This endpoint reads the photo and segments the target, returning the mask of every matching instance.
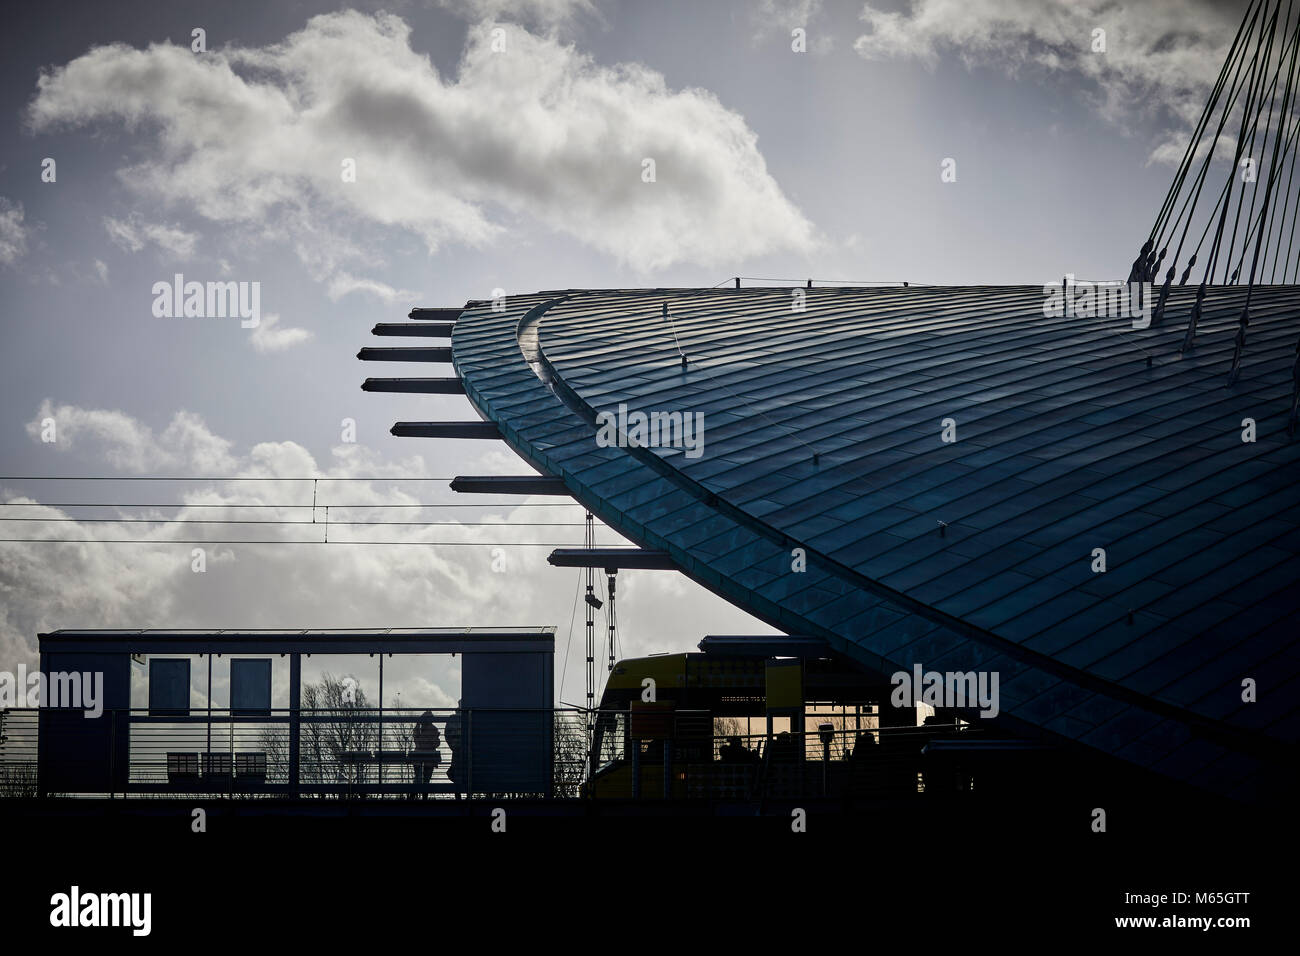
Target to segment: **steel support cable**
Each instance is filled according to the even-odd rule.
[[[1278,244],[1273,259],[1273,268],[1270,273],[1270,285],[1274,282],[1277,273],[1278,259],[1282,256],[1281,243],[1289,210],[1291,209],[1291,198],[1295,169],[1300,150],[1292,150],[1290,168],[1288,173],[1287,192],[1282,207],[1282,214],[1278,223]],[[1291,250],[1295,233],[1296,213],[1291,213],[1292,228],[1285,255],[1283,259],[1282,278],[1285,283],[1287,270],[1291,259]],[[1299,113],[1293,125],[1292,134],[1287,148],[1290,150],[1296,130],[1300,125],[1300,115]],[[1296,212],[1300,212],[1300,193],[1297,193],[1297,203]],[[1297,23],[1297,38],[1300,43],[1300,19]],[[1293,81],[1295,75],[1293,63]]]
[[[1271,210],[1270,201],[1280,166],[1279,153],[1283,138],[1281,132],[1292,104],[1292,97],[1295,90],[1297,56],[1300,46],[1300,22],[1296,23],[1292,36],[1293,42],[1289,43],[1291,58],[1278,123],[1279,128],[1273,142],[1273,155],[1270,161],[1269,174],[1257,225],[1256,248],[1252,263],[1247,294],[1246,309],[1249,308],[1257,271],[1261,264],[1261,252],[1265,249],[1264,240],[1271,232],[1268,214]],[[1267,129],[1271,128],[1273,107],[1270,99],[1269,125],[1266,129],[1266,139],[1265,148],[1267,148]],[[1294,0],[1288,0],[1287,24],[1289,24]],[[1295,126],[1294,121],[1291,128],[1294,134]],[[1249,246],[1249,236],[1244,244]],[[1282,65],[1279,57],[1279,73]]]
[[[1228,210],[1231,205],[1230,199],[1222,204],[1214,242],[1211,248],[1211,253],[1197,291],[1196,299],[1190,312],[1188,323],[1183,340],[1179,349],[1180,354],[1189,350],[1193,344],[1208,284],[1213,282],[1213,277],[1218,265]],[[1244,139],[1239,136],[1232,166],[1225,184],[1225,191],[1235,181],[1237,167]]]
[[[1130,273],[1130,280],[1146,281],[1152,278],[1164,256],[1163,243],[1167,218],[1175,203],[1210,116],[1222,92],[1222,85],[1237,50],[1242,54],[1234,72],[1233,87],[1237,87],[1249,42],[1239,44],[1244,31],[1247,37],[1254,33],[1254,24],[1267,3],[1262,3],[1252,14],[1249,7],[1243,18],[1230,50],[1195,131],[1189,142],[1187,151],[1150,233],[1139,254]],[[1255,57],[1251,57],[1251,75],[1253,78]],[[1229,113],[1225,106],[1224,120]],[[1212,144],[1210,154],[1214,154]]]
[[[1260,72],[1258,68],[1258,56],[1252,58],[1248,78],[1243,87],[1248,90],[1242,109],[1242,119],[1236,140],[1233,158],[1224,187],[1224,193],[1220,198],[1220,215],[1211,252],[1199,285],[1195,302],[1190,312],[1188,324],[1179,352],[1183,353],[1192,347],[1208,284],[1213,282],[1220,256],[1228,212],[1231,205],[1231,188],[1237,177],[1237,172],[1245,142],[1245,130],[1256,94],[1256,79]],[[1234,234],[1240,213],[1240,195],[1237,214],[1234,220]],[[1260,41],[1256,39],[1255,47],[1258,52]],[[1260,20],[1261,38],[1264,20]],[[1254,15],[1258,16],[1263,7],[1257,9]],[[1210,221],[1214,218],[1211,212]]]
[[[1238,135],[1234,152],[1234,157],[1227,177],[1215,205],[1208,215],[1205,227],[1193,253],[1193,257],[1199,254],[1210,228],[1214,223],[1215,214],[1219,212],[1226,199],[1229,201],[1231,187],[1236,177],[1236,171],[1243,140]],[[1245,84],[1237,84],[1241,78],[1240,69],[1234,79],[1234,89],[1230,98],[1226,104],[1215,137],[1214,143],[1216,147],[1241,91],[1253,83],[1253,66],[1250,77]],[[1244,110],[1249,110],[1250,96],[1248,92]],[[1213,155],[1214,146],[1210,152],[1210,159]]]
[[[1210,117],[1220,97],[1233,61],[1240,53],[1240,59],[1233,74],[1233,94],[1224,107],[1223,114],[1198,178],[1203,179],[1218,140],[1240,88],[1241,67],[1245,60],[1246,44],[1238,45],[1248,21],[1244,17],[1215,84],[1212,90],[1200,120],[1190,139],[1186,153],[1160,211],[1150,237],[1154,239],[1157,229],[1163,241],[1164,224],[1163,220],[1171,209],[1178,193],[1181,189],[1195,153],[1202,139]],[[1174,224],[1175,231],[1183,216],[1181,211]],[[1190,197],[1184,200],[1184,211]]]
[[[1291,150],[1297,139],[1297,134],[1300,134],[1300,114],[1292,122],[1292,128],[1283,151],[1283,156],[1290,154],[1294,160],[1297,152]],[[1214,255],[1207,269],[1206,277],[1209,277],[1217,266],[1216,262],[1227,210],[1224,206],[1220,222],[1220,226],[1216,233],[1216,239],[1214,247]],[[1249,228],[1245,241],[1247,245],[1255,235],[1261,221],[1263,209],[1255,217]],[[1220,211],[1220,204],[1217,203],[1211,213]],[[1230,175],[1229,179],[1224,189],[1232,183],[1234,177]],[[1206,232],[1213,223],[1212,217],[1207,223]],[[1204,233],[1201,241],[1204,242]],[[1300,199],[1300,193],[1297,198]]]
[[[1203,129],[1221,91],[1223,82],[1229,69],[1234,53],[1248,22],[1252,18],[1248,7],[1222,67],[1217,81],[1204,109],[1196,131],[1190,141],[1182,161],[1155,221],[1148,239],[1154,242],[1157,231],[1161,229],[1162,221],[1175,200],[1186,168],[1190,167],[1195,148],[1202,134]],[[1255,6],[1256,0],[1251,0],[1251,7]],[[1260,11],[1256,8],[1255,17]]]
[[[1250,23],[1246,42],[1241,48],[1244,55],[1238,65],[1238,72],[1234,80],[1234,87],[1240,78],[1240,72],[1246,60],[1245,50],[1253,49],[1245,84],[1241,87],[1248,91],[1242,110],[1242,120],[1238,137],[1233,166],[1228,178],[1229,185],[1233,180],[1243,145],[1245,130],[1250,122],[1250,112],[1258,99],[1261,72],[1259,55],[1265,39],[1267,19],[1259,16],[1267,10],[1267,2],[1254,9],[1253,15],[1247,9],[1247,16],[1243,16],[1243,25]],[[1147,241],[1134,264],[1130,279],[1148,280],[1153,276],[1156,265],[1156,252],[1151,240]],[[1255,23],[1259,24],[1259,34],[1253,40],[1249,39],[1255,32]],[[1225,122],[1229,114],[1225,112]]]
[[[1230,193],[1230,188],[1236,177],[1236,173],[1242,145],[1244,141],[1243,135],[1239,135],[1236,139],[1233,161],[1219,198],[1207,217],[1206,226],[1197,245],[1194,255],[1199,252],[1214,220],[1214,215],[1218,212],[1225,199]],[[1254,69],[1252,65],[1251,77],[1246,83],[1238,87],[1234,78],[1234,90],[1230,99],[1226,105],[1215,136],[1216,146],[1231,113],[1236,104],[1236,100],[1242,90],[1253,84]],[[1243,115],[1249,111],[1253,93],[1248,93],[1246,102],[1243,107]],[[1213,149],[1210,154],[1212,159]]]
[[[1252,122],[1250,118],[1251,107],[1258,102],[1256,83],[1262,71],[1257,70],[1259,63],[1257,58],[1252,60],[1249,90],[1243,109],[1241,124],[1237,135],[1233,161],[1228,173],[1227,184],[1229,188],[1236,182],[1239,166],[1246,140],[1246,130],[1249,122],[1253,131],[1257,118]],[[1219,226],[1216,235],[1210,267],[1202,281],[1203,286],[1207,280],[1211,283],[1219,260],[1228,209],[1231,205],[1231,195],[1223,208]],[[1242,188],[1238,193],[1237,209],[1234,215],[1233,235],[1229,245],[1227,254],[1224,258],[1225,263],[1224,282],[1228,274],[1227,269],[1231,262],[1231,251],[1235,243],[1235,236],[1240,218],[1242,199],[1245,190],[1244,179]]]
[[[1282,161],[1289,155],[1294,156],[1292,147],[1297,140],[1297,135],[1300,131],[1300,113],[1292,120],[1291,131],[1287,137],[1285,145],[1282,150]],[[1262,207],[1251,221],[1243,243],[1248,247],[1251,240],[1255,239],[1264,217],[1264,210]],[[1238,268],[1244,265],[1245,251],[1239,259]]]
[[[1183,236],[1175,256],[1176,262],[1189,228],[1205,182],[1220,138],[1243,87],[1234,82],[1234,88],[1225,103],[1221,118],[1217,127],[1210,147],[1206,152],[1205,159],[1195,181],[1195,190],[1190,192],[1184,203],[1184,209],[1187,213],[1183,231]],[[1208,218],[1207,225],[1193,254],[1199,251],[1209,227],[1232,179],[1230,174],[1227,183]],[[1183,221],[1183,212],[1175,222],[1175,230],[1177,223]],[[1190,210],[1186,209],[1190,201]]]
[[[1151,319],[1151,325],[1159,326],[1162,322],[1168,297],[1183,250],[1220,136],[1239,95],[1241,87],[1238,83],[1241,77],[1240,63],[1234,76],[1231,95],[1225,100],[1221,117],[1194,183],[1184,200],[1183,206],[1173,224],[1173,232],[1177,232],[1179,222],[1183,223],[1182,232],[1161,287],[1158,300]],[[1192,270],[1209,225],[1223,198],[1222,193],[1219,200],[1208,216],[1206,229],[1197,245],[1197,249],[1190,257],[1179,284],[1185,284]],[[1222,92],[1222,83],[1227,74],[1221,71],[1221,79],[1212,95],[1211,102]],[[1198,293],[1198,305],[1203,299],[1203,293]],[[1161,242],[1165,241],[1162,228]],[[1227,183],[1233,180],[1231,172]],[[1203,135],[1203,128],[1198,135]]]
[[[1242,57],[1233,76],[1232,88],[1225,102],[1219,122],[1197,179],[1194,197],[1189,194],[1191,206],[1174,260],[1175,265],[1180,257],[1182,248],[1211,165],[1220,138],[1241,93],[1247,84],[1241,82],[1246,45],[1242,44],[1238,50]],[[1236,167],[1235,163],[1214,206],[1207,216],[1206,224],[1194,250],[1179,284],[1185,284],[1215,217],[1229,192],[1234,178]]]
[[[1234,282],[1238,280],[1257,227],[1263,221],[1270,189],[1266,189],[1265,206],[1261,207],[1260,218],[1256,218],[1254,212],[1258,196],[1258,186],[1251,191],[1252,199],[1247,217],[1248,231],[1243,240],[1241,255],[1233,272]],[[1260,147],[1261,153],[1267,152],[1273,124],[1273,114],[1276,101],[1276,85],[1281,73],[1287,50],[1291,51],[1294,63],[1295,42],[1288,42],[1279,55],[1277,68],[1267,94],[1269,105],[1268,115],[1264,125],[1264,137]],[[1270,162],[1268,185],[1270,188],[1276,174],[1277,148],[1281,138],[1281,128],[1285,123],[1287,101],[1284,93],[1283,111],[1279,118],[1278,136],[1273,137],[1274,157]],[[1287,89],[1291,87],[1293,77],[1288,72]],[[1254,155],[1254,143],[1255,129],[1252,129],[1252,155]],[[1287,24],[1289,24],[1291,3],[1288,2]],[[1257,242],[1256,256],[1259,252],[1258,246],[1262,233]],[[1252,261],[1252,277],[1256,263]]]
[[[1208,214],[1206,223],[1201,236],[1193,252],[1193,258],[1197,257],[1211,228],[1215,223],[1215,217],[1219,213],[1233,181],[1233,176],[1230,174],[1221,191],[1213,209]]]
[[[1258,118],[1262,107],[1262,91],[1265,77],[1267,73],[1267,62],[1260,59],[1260,50],[1264,47],[1265,31],[1262,29],[1251,67],[1251,88],[1243,114],[1238,136],[1237,161],[1230,173],[1230,177],[1236,178],[1243,146],[1247,137],[1247,130],[1250,129],[1250,148],[1253,153]],[[1237,207],[1233,217],[1234,223],[1227,254],[1224,258],[1224,283],[1228,281],[1232,258],[1232,251],[1235,247],[1236,236],[1240,221],[1245,189],[1245,183],[1243,179],[1242,187],[1238,192]],[[1272,27],[1268,27],[1268,35],[1271,40]]]
[[[1287,214],[1291,201],[1291,195],[1297,151],[1292,149],[1297,131],[1300,127],[1300,114],[1291,121],[1291,131],[1287,137],[1279,159],[1279,184],[1281,167],[1286,166],[1286,161],[1289,155],[1291,161],[1287,178],[1287,194],[1280,207],[1280,215],[1272,215],[1278,224],[1276,246],[1274,242],[1273,224],[1269,221],[1264,247],[1264,258],[1260,261],[1267,267],[1270,251],[1272,255],[1272,267],[1269,280],[1270,285],[1275,278]]]
[[[1253,295],[1256,273],[1260,264],[1260,257],[1264,239],[1267,232],[1267,214],[1274,184],[1277,177],[1278,153],[1282,138],[1280,134],[1274,139],[1274,151],[1261,212],[1262,216],[1250,273],[1245,305],[1240,316],[1232,363],[1227,384],[1232,385],[1239,376],[1241,357],[1244,346],[1246,330],[1249,324],[1249,310]],[[1282,105],[1279,125],[1284,124],[1295,87],[1297,55],[1300,45],[1292,44],[1290,65]],[[1292,0],[1288,0],[1287,24],[1289,24],[1293,5]],[[1295,35],[1300,37],[1300,22],[1296,22]],[[1273,108],[1270,103],[1270,122]]]

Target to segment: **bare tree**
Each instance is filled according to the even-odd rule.
[[[301,705],[299,781],[309,784],[339,783],[344,785],[357,782],[361,766],[339,758],[348,752],[372,750],[379,746],[379,727],[360,681],[349,675],[339,678],[325,672],[319,682],[302,686]],[[286,779],[289,771],[288,753],[289,741],[283,727],[265,727],[261,733],[261,744],[267,755],[268,768],[279,779]]]
[[[588,759],[586,739],[585,716],[582,712],[557,710],[554,715],[553,746],[553,792],[556,797],[577,797],[585,779]]]
[[[6,709],[0,709],[0,797],[38,797],[37,775],[33,736],[23,733],[22,722],[23,713],[18,715],[20,719],[16,738],[12,740],[6,733],[5,723],[9,716]],[[33,720],[36,715],[29,713],[25,715]]]
[[[717,738],[723,738],[731,736],[746,736],[745,724],[737,717],[723,717],[715,717],[713,723],[713,735]]]

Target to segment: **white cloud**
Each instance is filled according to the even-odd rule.
[[[196,470],[201,473],[221,472],[234,464],[229,455],[230,442],[213,435],[198,415],[185,411],[178,411],[160,437],[155,435],[150,428],[120,411],[87,409],[65,404],[56,406],[47,398],[25,428],[33,441],[41,441],[44,419],[54,419],[56,440],[50,447],[61,453],[77,451],[116,470],[139,474],[159,472]]]
[[[436,0],[440,6],[468,19],[477,20],[509,21],[547,29],[559,29],[569,27],[584,19],[599,19],[599,14],[592,0]]]
[[[1013,74],[1072,74],[1090,81],[1091,96],[1098,110],[1112,122],[1127,123],[1167,111],[1177,124],[1192,124],[1198,118],[1240,20],[1241,8],[1205,0],[1172,0],[1160,3],[1107,0],[909,0],[903,11],[884,11],[868,2],[861,15],[868,31],[854,42],[854,50],[867,59],[909,58],[933,67],[943,55],[955,55],[969,68],[990,66]],[[1177,148],[1158,147],[1152,158],[1161,162],[1174,153],[1181,160],[1187,130],[1179,129]],[[1093,30],[1105,30],[1105,53],[1093,53]]]
[[[550,625],[558,627],[556,671],[562,667],[579,572],[548,567],[545,548],[521,545],[571,539],[581,528],[533,528],[512,522],[581,520],[578,508],[547,518],[510,506],[426,511],[374,507],[447,500],[430,482],[328,481],[329,477],[380,476],[397,479],[429,476],[421,457],[386,462],[362,444],[340,445],[319,463],[304,447],[289,441],[264,441],[240,453],[191,414],[179,411],[161,433],[120,411],[46,403],[35,417],[57,416],[61,448],[67,433],[101,461],[130,473],[162,469],[221,478],[184,485],[189,491],[158,491],[153,503],[180,502],[182,509],[100,509],[103,516],[166,518],[156,524],[72,521],[2,525],[5,538],[61,538],[65,544],[0,541],[0,670],[35,664],[34,634],[62,627],[220,627],[319,628],[324,627]],[[756,633],[770,630],[687,581],[659,572],[627,572],[618,583],[623,654],[690,649],[704,633]],[[417,673],[398,658],[385,676],[385,696],[403,690],[403,701],[425,706],[417,695],[431,679],[455,696],[454,666],[444,658],[422,662]],[[11,508],[42,499],[0,487],[0,515],[67,519],[69,511],[54,506]],[[320,541],[324,537],[324,504],[331,504],[330,544],[206,544],[207,572],[191,571],[193,540]],[[475,469],[486,474],[497,463],[508,471],[520,471],[519,460],[498,447]],[[258,525],[179,524],[175,519],[236,519],[295,523]],[[581,664],[577,653],[571,654],[568,699],[580,699]],[[125,500],[120,486],[97,482],[93,500]],[[506,573],[492,572],[492,546],[505,546]],[[407,541],[409,545],[364,546],[339,544],[348,540]],[[312,483],[292,479],[318,475],[318,505],[312,526]],[[342,521],[402,521],[410,524],[360,527]],[[440,547],[451,541],[482,542],[486,547]],[[464,525],[467,509],[488,525]],[[140,544],[81,543],[125,538]],[[554,498],[530,501],[555,506]]]
[[[106,216],[102,222],[111,240],[120,247],[129,252],[138,252],[150,242],[175,257],[188,258],[193,255],[199,238],[196,234],[175,226],[144,221],[138,214],[134,213],[124,220]]]
[[[820,17],[822,0],[757,0],[750,8],[749,13],[755,29],[754,40],[759,43],[777,35],[788,43],[793,41],[791,30],[801,28],[805,30],[806,52],[826,54],[832,50],[834,38],[829,32],[821,31],[812,22]]]
[[[21,202],[15,203],[0,195],[0,265],[11,265],[26,253],[29,230],[24,223],[24,209]]]
[[[494,54],[489,23],[473,27],[456,79],[441,77],[426,56],[411,49],[408,26],[398,17],[348,12],[319,16],[278,45],[212,51],[200,58],[170,43],[137,50],[118,44],[97,48],[41,77],[29,114],[35,130],[119,121],[140,135],[140,161],[122,172],[124,183],[223,225],[243,224],[260,235],[289,241],[319,280],[330,281],[350,262],[365,261],[373,244],[357,233],[360,227],[390,227],[415,233],[432,253],[446,242],[483,245],[504,232],[502,214],[520,213],[646,271],[686,260],[708,266],[777,251],[809,251],[815,246],[814,229],[769,175],[752,129],[706,90],[670,90],[662,75],[639,65],[604,67],[558,41],[508,25],[506,51]],[[642,182],[644,158],[655,159],[657,182]],[[356,182],[344,182],[341,171],[344,159],[356,160]]]
[[[94,261],[94,267],[98,276],[102,282],[107,283],[109,274],[109,268],[102,260],[96,259]]]
[[[419,291],[399,289],[373,279],[355,277],[348,273],[344,272],[336,275],[329,283],[327,291],[330,298],[336,301],[343,296],[355,292],[367,293],[377,297],[386,304],[408,303],[420,297]]]
[[[255,350],[261,353],[281,351],[310,340],[313,336],[310,331],[299,328],[279,327],[280,315],[273,313],[267,313],[261,317],[259,324],[251,332],[251,341]]]

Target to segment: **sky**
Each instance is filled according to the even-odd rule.
[[[74,627],[282,628],[549,625],[557,627],[557,700],[582,701],[582,625],[574,610],[580,572],[549,568],[544,544],[581,544],[580,507],[537,507],[552,498],[466,509],[439,477],[528,471],[502,443],[392,438],[393,421],[475,419],[464,398],[361,393],[366,374],[440,374],[357,362],[374,323],[402,321],[409,309],[554,288],[716,285],[730,277],[978,284],[1124,277],[1157,212],[1245,5],[1194,0],[843,0],[665,0],[399,0],[387,3],[89,2],[16,6],[0,41],[0,655],[0,671],[34,666],[37,632]],[[703,635],[772,630],[677,574],[632,571],[619,575],[619,656],[692,649]],[[259,284],[259,318],[159,316],[155,285],[187,281]],[[449,706],[458,694],[455,660],[408,661],[385,672],[385,704]],[[323,521],[331,504],[331,544],[222,544],[230,539],[318,540],[323,527],[180,524],[162,518]],[[347,520],[413,521],[408,527],[341,525]],[[346,662],[316,660],[306,674],[347,669]],[[370,663],[355,667],[373,700]]]

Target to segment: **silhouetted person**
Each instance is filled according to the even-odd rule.
[[[727,739],[727,743],[719,749],[720,762],[734,764],[744,763],[748,761],[750,754],[742,745],[739,736],[732,736]]]
[[[413,748],[416,759],[414,766],[415,771],[416,791],[421,799],[427,799],[429,784],[436,767],[440,762],[440,755],[438,751],[441,741],[441,735],[435,723],[431,711],[426,709],[418,718],[413,729]]]
[[[876,747],[874,735],[868,732],[859,732],[856,737],[852,756],[854,760],[864,760],[870,756]]]
[[[794,762],[798,756],[794,737],[789,732],[783,731],[776,735],[769,747],[769,756],[771,761],[778,762]]]
[[[463,700],[458,700],[457,708],[445,723],[445,734],[449,750],[451,751],[451,759],[447,772],[449,780],[452,782],[455,799],[459,800],[461,796],[464,771],[462,755],[463,734],[460,713]]]

